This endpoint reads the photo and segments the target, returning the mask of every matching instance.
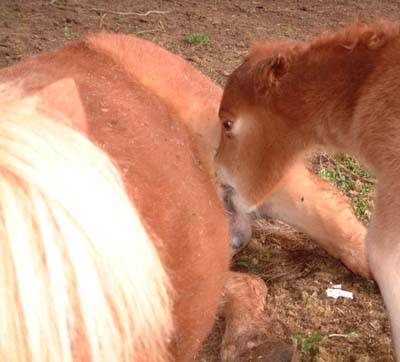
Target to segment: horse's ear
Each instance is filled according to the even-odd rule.
[[[277,86],[281,78],[287,73],[289,66],[287,58],[283,54],[278,54],[277,56],[263,60],[256,64],[254,70],[254,86],[257,94],[261,96],[266,94],[268,90],[273,88]]]
[[[63,78],[41,89],[38,95],[43,105],[46,109],[53,110],[63,114],[72,122],[71,126],[84,133],[86,132],[87,128],[85,112],[82,104],[77,86],[75,82],[72,78]]]

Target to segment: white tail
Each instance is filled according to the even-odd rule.
[[[164,361],[167,357],[167,341],[172,329],[171,306],[169,300],[169,283],[159,257],[126,193],[119,175],[109,158],[82,135],[63,123],[55,122],[37,110],[38,99],[31,98],[20,101],[0,101],[0,361],[64,362],[81,360],[110,362],[133,361]]]

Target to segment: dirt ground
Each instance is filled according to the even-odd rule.
[[[238,1],[218,0],[191,1],[153,0],[140,1],[128,0],[0,0],[0,66],[5,66],[42,51],[62,46],[65,42],[76,39],[88,32],[106,31],[136,35],[153,41],[182,56],[222,86],[230,71],[241,61],[253,39],[269,37],[304,39],[322,30],[336,28],[357,19],[386,18],[398,20],[400,8],[400,0],[303,0]],[[339,262],[329,256],[305,236],[276,221],[261,221],[256,229],[250,247],[235,258],[234,269],[259,275],[265,280],[269,290],[270,313],[277,320],[275,334],[288,343],[292,343],[292,336],[303,336],[303,348],[315,347],[315,357],[303,353],[302,360],[335,361],[393,361],[388,320],[377,286],[352,274]],[[222,325],[219,320],[213,333],[208,339],[196,361],[217,361]],[[336,301],[325,296],[325,290],[332,284],[342,284],[342,289],[354,292],[354,300],[340,298]],[[196,33],[207,33],[206,39],[197,44],[190,44],[186,37]],[[306,337],[311,335],[325,337],[323,341],[314,342]],[[118,14],[112,12],[136,12],[141,14]]]

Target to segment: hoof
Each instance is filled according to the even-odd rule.
[[[223,362],[297,362],[301,361],[294,346],[282,342],[274,341],[268,341],[255,346],[250,344],[243,348],[239,351],[237,347],[233,345],[226,346],[222,353],[221,358]]]
[[[245,354],[240,356],[239,362],[251,361],[270,362],[296,362],[300,361],[296,348],[292,345],[287,344],[282,342],[264,342],[264,343],[250,350]]]

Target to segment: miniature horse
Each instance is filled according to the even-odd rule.
[[[176,361],[190,360],[212,325],[216,309],[222,293],[222,309],[227,321],[222,353],[224,360],[233,360],[254,336],[257,340],[268,328],[264,307],[266,288],[258,278],[228,272],[229,256],[228,230],[224,213],[213,177],[212,160],[220,135],[217,111],[222,91],[183,60],[148,42],[130,37],[104,34],[99,34],[56,51],[40,55],[0,71],[0,82],[13,82],[21,91],[20,97],[37,96],[50,116],[57,119],[59,113],[71,120],[74,128],[85,134],[115,159],[122,173],[128,193],[152,242],[156,248],[163,269],[152,268],[168,276],[161,284],[160,296],[149,287],[155,297],[167,305],[158,312],[148,314],[149,319],[161,319],[160,339],[148,338],[137,331],[138,338],[144,347],[135,351],[134,361],[167,360],[169,355]],[[283,219],[316,237],[327,250],[344,261],[355,272],[368,276],[368,268],[361,243],[365,229],[357,222],[348,203],[324,182],[312,177],[299,162],[288,172],[276,191],[260,211]],[[76,348],[71,352],[75,360],[91,359],[99,344],[89,328],[81,327],[76,334],[83,340],[83,357],[75,357]],[[112,359],[105,355],[105,360],[117,360],[121,353],[110,343],[108,354],[116,353]],[[140,277],[141,264],[131,255],[132,264]],[[37,338],[50,344],[45,329]],[[168,320],[168,305],[172,308],[172,332]],[[64,331],[64,338],[73,338],[75,331]],[[87,317],[84,311],[73,317],[80,320]],[[91,203],[84,208],[88,213],[95,212]],[[141,301],[146,303],[145,285]],[[237,227],[233,220],[233,236]],[[169,300],[162,299],[166,292]],[[165,348],[156,346],[163,343]],[[54,343],[58,343],[56,334]]]
[[[398,166],[400,150],[400,125],[399,121],[400,103],[398,96],[400,89],[400,30],[398,25],[384,22],[368,25],[360,22],[336,33],[324,34],[309,43],[295,42],[261,42],[256,45],[245,62],[232,73],[227,83],[220,108],[220,115],[223,131],[217,157],[219,172],[224,181],[236,190],[232,203],[239,208],[251,209],[262,203],[274,189],[287,168],[306,151],[316,145],[351,153],[371,167],[378,178],[374,211],[366,239],[369,263],[374,277],[377,281],[390,316],[397,359],[400,360],[400,245],[398,233],[400,225],[399,173]]]
[[[4,231],[9,240],[2,253],[3,277],[11,291],[1,293],[2,319],[4,335],[0,349],[1,360],[30,361],[191,361],[202,341],[211,329],[219,304],[227,322],[222,351],[223,360],[231,360],[267,335],[269,321],[265,311],[266,285],[258,277],[229,272],[230,257],[228,224],[211,172],[211,167],[179,120],[179,115],[128,73],[123,65],[101,49],[101,35],[96,49],[96,37],[29,60],[15,67],[3,70],[1,78],[17,87],[13,99],[35,98],[44,110],[41,114],[33,107],[22,113],[23,123],[14,144],[3,143],[15,153],[0,159],[1,175],[14,189],[14,200],[4,192],[2,206],[6,217]],[[106,157],[77,131],[87,135],[117,160],[129,195],[136,209],[130,205],[118,175]],[[19,203],[26,206],[25,214],[7,213],[10,206],[18,211]],[[35,187],[37,182],[41,188],[24,197],[24,191]],[[13,131],[12,115],[3,132]],[[77,132],[60,123],[66,118]],[[248,326],[234,321],[245,317]],[[242,314],[235,317],[234,308],[240,308]],[[24,215],[30,215],[29,224],[24,223]],[[131,38],[114,37],[123,43]],[[246,291],[247,299],[242,299],[242,291]],[[16,113],[21,104],[15,103]]]

